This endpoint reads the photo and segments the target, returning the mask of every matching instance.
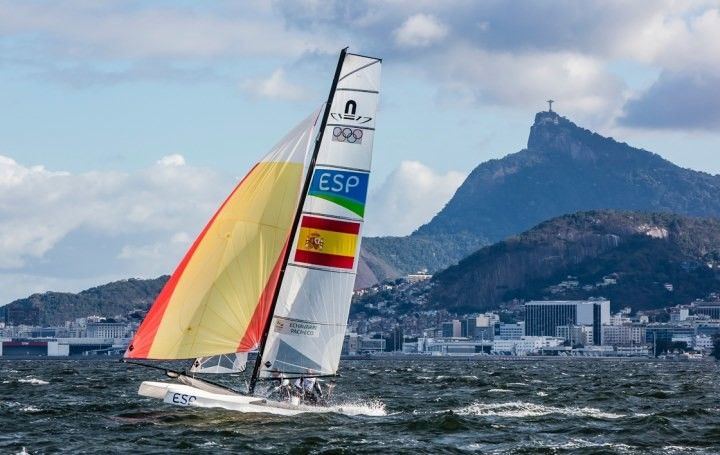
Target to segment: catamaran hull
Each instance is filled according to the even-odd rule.
[[[219,394],[210,392],[188,385],[164,382],[143,381],[138,391],[139,395],[152,398],[161,399],[168,404],[187,407],[216,408],[248,413],[266,413],[285,416],[292,416],[303,413],[333,412],[333,409],[314,406],[298,405],[238,394]]]

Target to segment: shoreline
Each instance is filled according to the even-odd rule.
[[[568,362],[577,361],[611,361],[654,362],[714,362],[713,357],[706,357],[699,359],[673,358],[661,358],[633,356],[579,356],[575,357],[555,356],[504,356],[486,355],[464,356],[441,356],[410,354],[396,354],[388,353],[377,355],[345,355],[341,357],[342,361],[394,360],[411,360],[427,362],[439,361],[466,362],[517,362],[550,361]],[[69,360],[86,361],[101,361],[122,363],[122,356],[0,356],[0,362],[5,361],[65,361]]]

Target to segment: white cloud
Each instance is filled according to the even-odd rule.
[[[307,90],[300,86],[293,84],[287,80],[283,69],[278,69],[265,79],[246,81],[241,84],[242,89],[251,96],[287,100],[292,101],[306,99],[311,95]]]
[[[432,15],[422,14],[415,14],[407,19],[394,33],[396,44],[402,47],[425,47],[440,41],[446,36],[448,32],[447,27]]]
[[[617,70],[626,60],[659,74],[664,71],[720,74],[720,19],[718,0],[641,0],[631,3],[615,0],[537,2],[522,0],[511,7],[502,2],[486,2],[411,0],[358,0],[353,2],[306,0],[251,1],[236,5],[229,1],[200,6],[174,2],[163,4],[96,2],[72,0],[60,4],[0,1],[0,39],[3,45],[3,61],[13,65],[30,65],[32,74],[80,86],[114,83],[130,80],[158,79],[191,82],[199,80],[224,80],[232,73],[223,63],[240,56],[251,66],[261,59],[310,59],[335,53],[339,41],[351,45],[352,50],[381,55],[394,64],[403,64],[437,84],[442,97],[452,92],[456,98],[476,105],[491,104],[525,109],[550,96],[558,100],[558,108],[595,128],[606,125],[622,114],[622,104],[639,94],[630,92]],[[302,97],[303,90],[288,83],[282,70],[277,70],[265,80],[246,81],[241,87],[258,96],[293,100]]]
[[[558,110],[583,122],[596,125],[604,119],[612,117],[620,108],[625,100],[626,88],[622,80],[607,71],[602,61],[580,54],[563,52],[533,53],[518,53],[512,54],[488,52],[467,47],[458,48],[436,57],[434,64],[428,66],[434,77],[442,82],[442,99],[467,105],[487,104],[531,109],[542,105],[547,98],[558,100],[557,106]]]
[[[158,165],[171,167],[176,166],[183,166],[186,164],[183,156],[179,154],[168,155],[163,157],[159,160],[157,162]]]
[[[0,155],[0,283],[9,282],[19,277],[27,284],[33,276],[36,283],[56,284],[64,279],[74,283],[100,284],[109,278],[150,277],[171,272],[194,237],[234,186],[233,178],[209,170],[187,165],[181,154],[162,157],[154,166],[132,173],[108,172],[91,172],[80,174],[48,171],[41,166],[25,166]],[[11,299],[27,295],[29,291],[46,290],[34,285],[23,293],[15,286],[3,286],[0,290],[0,305]]]
[[[225,56],[297,56],[304,52],[328,48],[330,41],[321,39],[319,35],[297,30],[288,30],[274,15],[271,8],[261,2],[243,2],[241,7],[235,7],[231,4],[222,4],[207,8],[188,7],[179,4],[163,7],[139,3],[88,2],[83,0],[72,0],[61,3],[1,1],[0,34],[15,34],[19,36],[43,36],[51,38],[28,48],[34,51],[47,52],[68,59],[105,58],[213,58]]]
[[[421,74],[437,85],[442,101],[452,95],[453,101],[476,107],[489,104],[517,109],[533,109],[549,97],[556,99],[559,110],[590,127],[609,129],[622,117],[624,103],[639,96],[631,90],[640,74],[700,74],[714,81],[720,74],[720,47],[720,3],[716,0],[696,0],[680,2],[672,0],[592,0],[579,3],[573,0],[546,2],[520,0],[511,6],[504,2],[469,2],[462,0],[435,2],[428,0],[372,0],[352,2],[352,10],[344,1],[310,2],[309,8],[298,8],[296,2],[283,1],[281,10],[289,24],[304,30],[342,30],[372,48],[373,55],[380,55],[414,75]]]
[[[438,174],[432,169],[417,161],[403,161],[397,169],[390,174],[384,183],[370,194],[369,199],[367,219],[364,234],[368,236],[391,235],[407,235],[424,223],[428,222],[449,200],[466,177],[463,173],[452,171],[442,174]]]
[[[666,6],[664,8],[651,10],[652,13],[635,22],[632,29],[626,28],[613,37],[614,48],[613,55],[621,57],[634,59],[672,71],[683,71],[705,69],[720,72],[720,61],[712,56],[720,55],[720,8],[715,1],[712,7],[704,10],[689,2]]]

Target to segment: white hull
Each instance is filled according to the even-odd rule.
[[[286,416],[291,416],[303,413],[343,412],[341,408],[301,405],[296,405],[286,402],[281,402],[245,395],[230,393],[224,394],[214,393],[187,385],[167,382],[143,381],[138,391],[138,395],[154,398],[161,399],[166,403],[180,406],[206,408],[220,408],[235,411],[253,413],[267,413]]]

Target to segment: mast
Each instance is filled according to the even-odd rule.
[[[291,252],[293,241],[300,222],[302,211],[309,189],[315,165],[320,149],[324,132],[329,116],[332,103],[348,48],[341,49],[341,51],[334,76],[329,93],[322,119],[302,190],[290,233],[285,250],[283,260],[264,329],[249,386],[249,394],[253,394],[257,382],[266,343],[271,326],[274,313],[279,295],[282,282],[287,266]]]

